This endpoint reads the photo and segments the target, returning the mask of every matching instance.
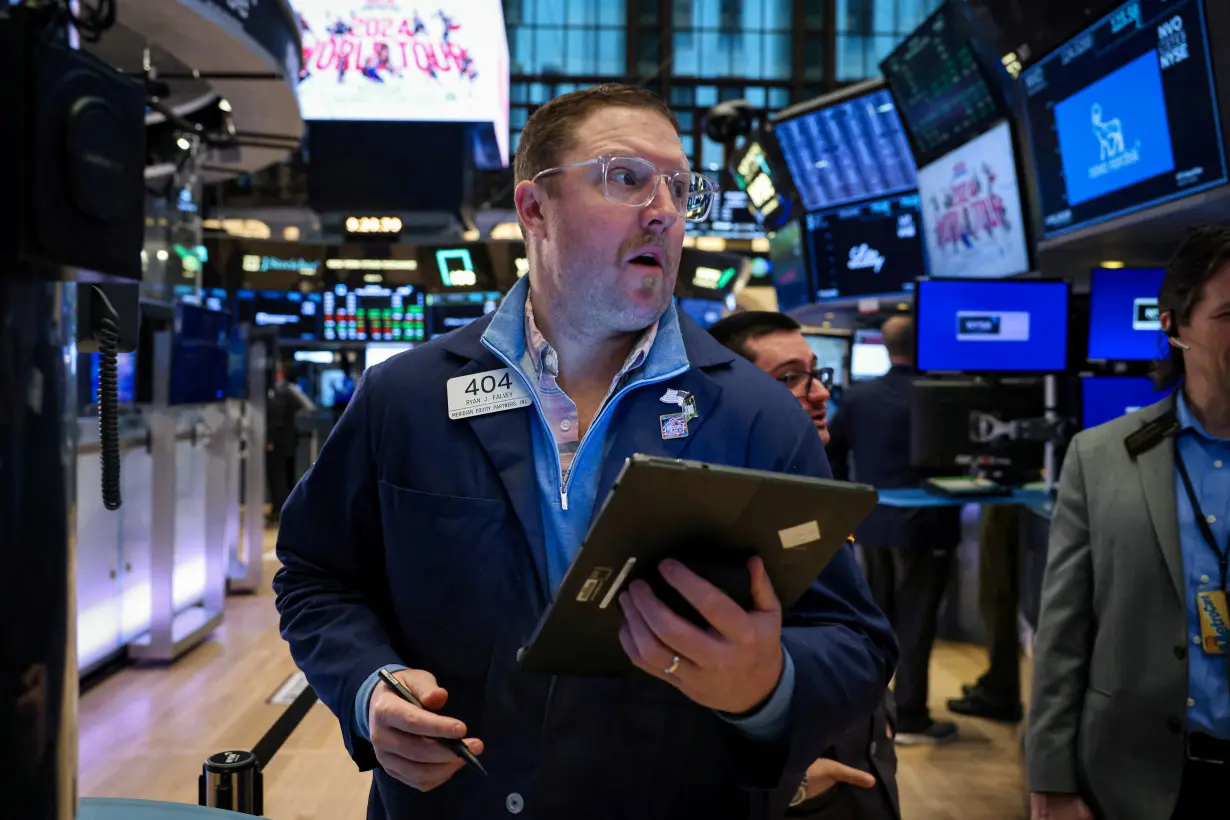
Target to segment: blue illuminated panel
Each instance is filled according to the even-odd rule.
[[[1109,361],[1147,361],[1157,359],[1163,348],[1158,296],[1165,271],[1161,269],[1099,269],[1093,271],[1090,293],[1090,319],[1087,356],[1090,360]]]
[[[919,282],[916,293],[917,365],[920,371],[986,373],[1056,373],[1066,370],[1069,289],[1067,282],[992,280],[924,280]]]

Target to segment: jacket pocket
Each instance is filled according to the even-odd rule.
[[[505,504],[500,500],[430,494],[380,482],[379,487],[388,590],[406,645],[406,664],[432,672],[444,687],[449,676],[471,679],[483,677],[488,667],[507,583],[511,518]]]

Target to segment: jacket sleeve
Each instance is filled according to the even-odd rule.
[[[1086,498],[1081,457],[1081,436],[1076,436],[1069,448],[1061,474],[1058,494],[1052,517],[1036,638],[1033,685],[1026,746],[1030,790],[1036,792],[1078,793],[1077,736],[1086,688],[1095,625],[1092,601],[1093,579]]]
[[[757,752],[740,759],[736,769],[742,773],[745,788],[792,791],[808,767],[826,751],[854,722],[868,718],[881,702],[895,669],[898,653],[896,639],[889,622],[875,604],[852,549],[848,545],[838,552],[795,606],[784,614],[782,642],[793,662],[795,676],[789,730],[781,742],[767,747],[762,743]],[[820,438],[810,426],[800,434],[793,453],[776,463],[761,468],[828,479],[831,475]]]
[[[296,663],[322,701],[338,717],[347,749],[362,771],[375,767],[374,752],[356,724],[356,698],[367,677],[382,666],[402,664],[384,624],[395,623],[384,584],[383,541],[376,481],[375,446],[372,435],[373,400],[380,367],[366,372],[354,397],[321,450],[318,459],[300,481],[283,508],[276,550],[282,565],[273,580],[281,632]]]

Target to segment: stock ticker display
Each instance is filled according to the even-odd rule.
[[[333,291],[323,294],[323,338],[327,341],[390,341],[421,342],[426,338],[424,295],[413,287],[404,286],[393,289],[376,285],[369,285],[353,290],[339,284]]]
[[[880,68],[897,102],[901,118],[913,139],[917,164],[921,167],[937,159],[988,128],[1005,115],[1004,111],[978,64],[971,45],[960,30],[951,4],[946,3],[881,62]]]
[[[881,197],[908,191],[916,187],[916,167],[890,92],[882,88],[865,94],[776,123],[775,130],[782,153],[805,210],[814,211],[860,200]]]
[[[1131,0],[1023,72],[1020,79],[1026,95],[1026,125],[1033,150],[1044,237],[1049,238],[1221,184],[1228,180],[1220,121],[1203,6],[1199,0]]]

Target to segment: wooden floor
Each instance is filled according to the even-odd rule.
[[[80,794],[89,797],[128,797],[196,804],[197,778],[204,760],[213,752],[250,748],[284,709],[266,702],[296,669],[279,635],[271,590],[260,594],[229,599],[224,624],[212,638],[169,667],[124,669],[83,694],[80,703]],[[941,748],[899,748],[899,780],[904,820],[1022,820],[1027,816],[1022,795],[1017,728],[957,717],[962,739]],[[371,776],[359,773],[344,751],[335,719],[318,703],[271,763],[265,776],[266,816],[274,820],[362,820]],[[945,699],[958,695],[961,684],[973,681],[985,666],[985,652],[980,647],[940,643],[932,656],[931,699],[937,717],[942,716]],[[276,565],[267,561],[265,579],[271,578]]]

